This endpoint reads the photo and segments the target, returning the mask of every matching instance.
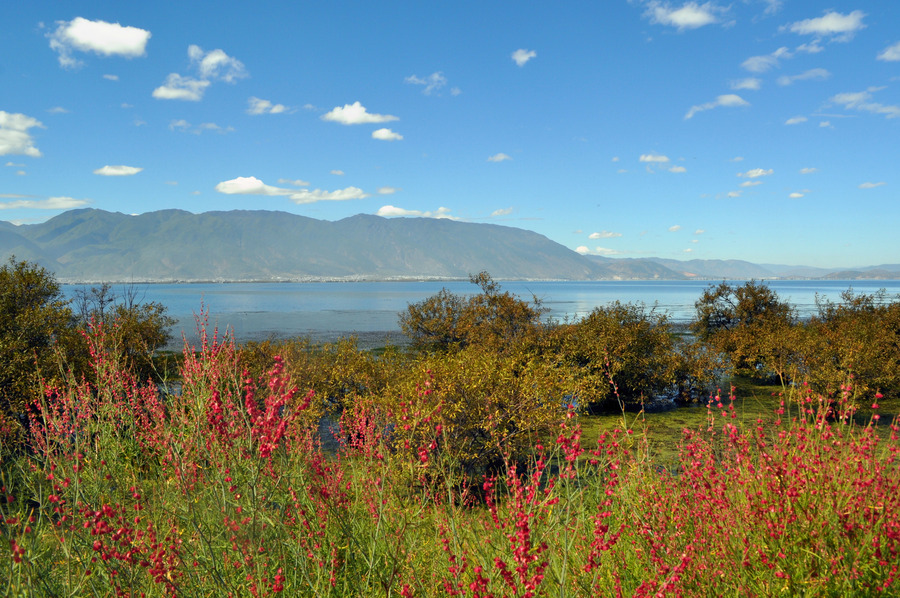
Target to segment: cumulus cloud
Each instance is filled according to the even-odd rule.
[[[509,160],[513,160],[510,156],[506,154],[501,152],[487,158],[487,161],[492,162],[500,162]]]
[[[511,54],[512,59],[519,67],[523,67],[529,61],[537,56],[536,51],[523,49],[518,49]]]
[[[692,106],[683,119],[689,119],[699,112],[712,109],[719,107],[730,107],[749,106],[750,104],[739,96],[734,94],[725,94],[717,97],[714,101],[699,105]]]
[[[882,88],[871,87],[865,91],[838,94],[830,98],[830,103],[840,105],[849,110],[854,110],[876,114],[883,115],[887,118],[895,118],[900,116],[900,106],[896,105],[886,105],[872,101],[872,93],[880,90]]]
[[[153,97],[159,99],[169,99],[193,101],[200,101],[212,81],[218,80],[233,84],[239,79],[249,76],[243,64],[238,60],[229,56],[221,49],[216,49],[206,53],[198,45],[189,45],[188,54],[192,68],[198,76],[183,76],[177,73],[170,73],[163,84],[152,92]]]
[[[200,101],[211,82],[207,80],[199,80],[192,77],[185,76],[175,73],[170,73],[167,77],[163,85],[154,89],[152,93],[152,98],[161,99],[195,101]]]
[[[877,60],[888,61],[900,61],[900,42],[898,42],[886,48],[881,53],[877,55]]]
[[[110,74],[105,74],[104,73],[103,78],[112,81],[118,81],[119,79],[118,75]]]
[[[701,235],[705,233],[705,230],[703,229],[696,229],[694,233],[692,234],[697,235]]]
[[[621,237],[623,234],[619,233],[603,230],[603,231],[591,233],[588,238],[590,239],[613,238]]]
[[[498,209],[492,212],[491,215],[493,217],[505,216],[511,214],[514,208],[510,207],[508,208]]]
[[[53,210],[64,210],[82,207],[90,203],[88,200],[82,200],[64,196],[52,197],[42,200],[21,199],[9,202],[0,202],[0,210],[13,209],[30,209]]]
[[[737,173],[737,177],[756,178],[773,174],[773,169],[766,170],[761,168],[755,168],[747,171],[743,173]]]
[[[74,52],[92,52],[102,56],[120,56],[131,58],[145,55],[146,44],[151,36],[151,32],[139,28],[106,22],[101,20],[93,21],[81,17],[77,17],[71,21],[58,21],[56,30],[48,35],[51,49],[57,52],[60,65],[66,68],[72,68],[82,65],[80,61],[73,57]]]
[[[378,140],[393,141],[402,140],[403,136],[395,132],[388,128],[381,128],[372,132],[372,138]]]
[[[230,126],[224,127],[211,122],[205,123],[201,123],[195,126],[183,119],[170,121],[169,128],[171,130],[176,130],[184,132],[188,132],[199,135],[201,133],[209,131],[224,134],[233,132],[234,128]]]
[[[664,155],[654,154],[642,154],[639,159],[640,162],[659,163],[665,163],[669,162],[669,158]]]
[[[430,95],[435,92],[443,88],[448,83],[447,79],[442,72],[438,71],[423,78],[415,75],[408,76],[404,79],[405,83],[410,84],[423,86],[422,93],[426,95]],[[452,90],[452,95],[458,95],[459,91],[457,89],[454,93]]]
[[[750,57],[744,61],[741,65],[745,70],[755,73],[763,73],[778,65],[781,58],[788,58],[792,56],[787,47],[781,47],[770,54]]]
[[[305,181],[300,179],[291,179],[281,178],[276,181],[280,184],[287,184],[300,187],[305,187],[310,185],[309,181]]]
[[[0,110],[0,155],[25,155],[31,157],[40,157],[42,154],[34,144],[34,140],[29,132],[30,128],[45,128],[40,121],[21,113],[10,113]]]
[[[590,249],[586,246],[579,246],[575,248],[575,251],[580,254],[585,255],[590,253]]]
[[[882,186],[887,183],[883,182],[865,182],[859,185],[858,188],[863,189],[870,189]]]
[[[808,121],[807,117],[803,116],[797,116],[787,119],[785,122],[786,125],[793,125],[802,123]]]
[[[370,197],[363,190],[353,187],[332,191],[327,191],[319,189],[311,190],[303,189],[299,190],[282,188],[268,185],[255,177],[238,177],[234,179],[218,183],[215,187],[216,191],[225,194],[277,196],[283,196],[298,204],[306,204],[321,201],[342,201]]]
[[[384,217],[420,217],[442,219],[459,220],[459,218],[455,217],[450,214],[450,209],[445,207],[440,207],[435,211],[429,211],[409,210],[390,205],[385,205],[378,209],[376,215]]]
[[[672,173],[684,173],[688,170],[685,167],[681,166],[673,166],[667,170]]]
[[[741,197],[742,191],[730,191],[724,196],[727,198],[737,198]]]
[[[345,172],[341,170],[337,169],[334,169],[330,171],[330,174],[338,176],[344,176],[345,174]]]
[[[397,116],[369,113],[367,110],[358,100],[352,104],[346,104],[342,107],[336,107],[326,114],[322,115],[321,119],[327,121],[336,122],[344,125],[369,124],[382,123],[399,120]]]
[[[797,75],[789,76],[782,76],[777,79],[777,83],[780,85],[785,86],[789,85],[796,81],[811,80],[823,80],[828,78],[832,74],[824,68],[814,68]]]
[[[248,100],[247,114],[253,115],[270,114],[279,114],[288,111],[288,108],[282,104],[273,104],[271,101],[254,97],[250,97]]]
[[[356,187],[347,187],[347,188],[334,191],[327,191],[316,189],[311,191],[307,190],[293,192],[287,197],[293,202],[297,204],[303,204],[314,203],[320,201],[342,201],[366,198],[370,196],[362,190]]]
[[[198,45],[189,45],[188,53],[192,66],[197,69],[201,78],[208,80],[221,80],[232,84],[238,79],[247,77],[248,74],[242,62],[227,55],[222,49],[215,49],[205,53]]]
[[[761,87],[761,79],[751,77],[732,81],[730,83],[730,88],[734,90],[759,90]]]
[[[804,197],[804,193],[797,192],[793,192],[789,194],[789,198],[794,199],[798,199]]]
[[[388,186],[383,186],[376,189],[376,193],[380,195],[387,195],[394,194],[402,189],[394,187]]]
[[[751,180],[749,181],[745,181],[740,184],[741,187],[750,187],[757,186],[763,184],[763,181],[757,180]]]
[[[786,26],[789,31],[803,35],[814,35],[820,37],[830,37],[838,41],[847,41],[853,37],[855,33],[867,26],[862,22],[865,15],[862,11],[856,10],[846,15],[833,11],[827,12],[821,17],[798,21]]]
[[[48,113],[55,114],[66,114],[70,111],[60,106],[56,106],[47,110]]]
[[[682,229],[681,225],[673,225],[674,226],[670,226],[668,229],[669,232],[676,232]]]
[[[132,176],[137,174],[143,170],[143,168],[123,165],[106,165],[93,171],[94,174],[104,176]]]
[[[818,171],[818,169],[813,167],[806,167],[799,170],[800,174],[810,174],[814,173]]]
[[[675,27],[681,30],[698,28],[707,25],[717,23],[725,10],[711,2],[707,2],[702,5],[696,2],[687,2],[679,8],[674,8],[667,2],[653,0],[647,3],[647,9],[645,13],[652,23]]]

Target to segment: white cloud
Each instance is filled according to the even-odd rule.
[[[81,200],[69,197],[60,196],[58,197],[53,197],[43,200],[28,200],[24,199],[10,202],[0,202],[0,210],[11,209],[31,209],[54,210],[66,210],[81,207],[88,204],[89,200]]]
[[[741,156],[737,156],[733,158],[728,161],[735,162],[740,162],[744,160],[745,159]]]
[[[693,252],[693,248],[687,248],[682,251],[685,253],[689,253]]]
[[[769,169],[767,170],[759,168],[755,168],[743,173],[737,173],[738,178],[739,177],[756,178],[773,174],[773,169]]]
[[[511,214],[514,208],[510,207],[508,208],[498,209],[492,212],[491,215],[493,217],[505,216]]]
[[[759,90],[761,87],[761,80],[757,78],[751,78],[753,77],[732,81],[730,83],[730,88],[734,90]]]
[[[619,162],[620,160],[621,159],[617,156],[615,156],[610,160],[613,162]]]
[[[211,83],[207,80],[200,80],[190,77],[180,75],[176,73],[170,73],[167,77],[165,83],[161,86],[153,90],[152,97],[159,99],[181,100],[192,101],[200,101],[202,98],[206,89]]]
[[[900,116],[900,106],[896,105],[886,105],[872,101],[872,93],[882,88],[871,87],[867,90],[862,92],[841,93],[830,98],[830,103],[842,105],[846,109],[850,109],[884,115],[887,118],[895,118]]]
[[[806,167],[799,170],[800,174],[810,174],[814,173],[818,171],[818,169],[813,167]]]
[[[786,125],[793,125],[802,123],[808,121],[807,117],[803,116],[797,116],[787,119],[785,122]]]
[[[444,207],[440,207],[435,211],[428,211],[408,210],[390,205],[385,205],[378,209],[376,215],[384,217],[420,217],[442,219],[460,220],[458,218],[451,215],[449,208]]]
[[[665,163],[669,162],[669,158],[665,155],[651,154],[642,154],[639,159],[640,162],[659,163]]]
[[[403,136],[395,132],[388,128],[381,128],[372,132],[372,138],[378,140],[393,141],[402,140]]]
[[[110,74],[105,74],[104,73],[103,78],[112,81],[118,81],[119,79],[118,75]]]
[[[797,192],[793,192],[789,194],[789,198],[794,199],[798,199],[804,197],[804,193]]]
[[[621,237],[623,234],[619,233],[603,230],[603,231],[591,233],[588,238],[590,239],[613,238]]]
[[[526,63],[537,56],[536,51],[523,49],[518,49],[511,54],[512,61],[513,59],[519,67],[523,67]]]
[[[586,246],[579,246],[575,248],[576,252],[583,255],[590,253],[590,249]]]
[[[207,131],[211,131],[223,134],[234,132],[234,128],[230,126],[226,127],[222,127],[214,123],[202,123],[195,126],[183,119],[170,121],[169,128],[171,130],[176,130],[184,132],[188,132],[199,135],[200,134]]]
[[[727,198],[737,198],[741,197],[742,191],[730,191],[724,196]]]
[[[681,225],[673,225],[674,226],[670,226],[668,229],[669,232],[676,232],[682,229]]]
[[[487,158],[487,161],[494,162],[500,162],[509,160],[513,160],[510,156],[506,154],[501,152]]]
[[[734,94],[725,94],[717,97],[715,101],[699,105],[692,106],[690,110],[685,115],[684,119],[690,119],[697,113],[703,111],[719,107],[728,107],[749,106],[750,104],[739,96]]]
[[[70,111],[60,106],[57,106],[47,110],[48,113],[55,114],[66,114]]]
[[[365,198],[370,196],[359,188],[351,187],[334,191],[327,191],[319,189],[311,190],[302,189],[300,190],[283,188],[267,185],[262,180],[252,177],[238,177],[234,179],[218,183],[215,187],[216,191],[225,194],[277,196],[283,196],[298,204],[306,204],[321,201],[340,201]]]
[[[832,74],[824,68],[814,68],[797,75],[789,76],[782,76],[777,79],[777,83],[780,85],[785,86],[789,85],[796,81],[809,80],[823,80],[828,78]]]
[[[376,189],[376,193],[380,195],[387,195],[394,194],[402,189],[394,187],[388,186],[383,186]]]
[[[37,127],[44,128],[42,122],[21,113],[10,113],[0,110],[0,155],[24,155],[32,157],[41,157],[41,153],[35,146],[29,129]]]
[[[6,168],[7,167],[25,168],[25,164],[21,164],[12,162],[13,161],[9,161],[5,163]]]
[[[221,49],[215,49],[205,53],[198,45],[189,45],[188,54],[192,64],[198,71],[201,78],[205,80],[221,80],[232,84],[238,79],[249,76],[244,66],[239,60],[229,56]]]
[[[321,117],[322,120],[336,122],[345,125],[366,124],[381,123],[399,120],[397,116],[368,113],[366,108],[358,101],[351,104],[346,104],[342,107],[336,107]]]
[[[220,193],[229,194],[255,195],[278,196],[288,195],[294,192],[293,190],[280,188],[264,184],[261,180],[253,176],[249,177],[238,177],[234,179],[218,183],[214,189]]]
[[[357,199],[363,199],[370,196],[362,190],[356,187],[347,187],[347,188],[334,191],[327,191],[316,189],[311,191],[304,190],[293,192],[288,196],[291,201],[297,204],[303,204],[314,203],[320,201],[341,201]]]
[[[740,184],[741,187],[750,187],[757,186],[763,184],[763,181],[757,180],[751,180],[749,181],[745,181]]]
[[[741,65],[745,70],[756,73],[763,73],[778,65],[781,58],[788,58],[792,56],[787,47],[781,47],[770,54],[750,57],[744,61]]]
[[[255,97],[250,97],[248,100],[248,109],[246,110],[247,114],[253,115],[270,114],[279,114],[288,111],[288,108],[282,104],[273,104],[271,101],[262,99]]]
[[[687,2],[679,8],[672,8],[669,3],[653,0],[648,2],[645,16],[649,17],[652,23],[676,27],[680,30],[689,29],[695,29],[706,25],[713,24],[719,21],[719,15],[725,11],[711,2],[707,2],[701,5],[696,2]]]
[[[229,83],[234,83],[238,79],[249,76],[243,64],[235,58],[228,56],[221,48],[205,53],[198,45],[189,45],[188,53],[192,68],[197,71],[199,77],[183,76],[177,73],[170,73],[163,85],[153,90],[152,97],[159,99],[172,99],[192,101],[199,101],[213,80],[220,80]]]
[[[309,186],[310,184],[309,182],[299,179],[291,179],[281,178],[276,181],[280,184],[287,184],[295,186],[302,187]]]
[[[344,176],[345,174],[345,172],[341,170],[337,169],[334,169],[330,171],[330,174],[338,176]]]
[[[58,27],[53,33],[48,34],[51,49],[58,52],[60,65],[67,68],[80,66],[81,62],[73,57],[73,51],[92,52],[106,57],[115,55],[131,58],[145,55],[146,44],[151,36],[149,31],[129,26],[123,26],[118,23],[109,23],[101,20],[93,21],[79,17],[69,21],[57,21]]]
[[[672,173],[684,173],[688,170],[685,167],[681,166],[673,166],[667,170]]]
[[[883,182],[865,182],[859,185],[858,188],[863,189],[870,189],[882,186],[887,183]]]
[[[819,123],[819,127],[822,128],[832,128],[830,121],[822,121]]]
[[[434,92],[439,90],[447,84],[447,80],[443,73],[439,71],[423,78],[413,75],[407,77],[403,80],[409,84],[419,85],[424,86],[422,93],[426,95],[430,95]],[[455,91],[451,91],[452,95],[458,95],[460,91],[454,87]]]
[[[110,165],[106,165],[93,171],[94,174],[104,176],[132,176],[137,174],[143,170],[144,168],[121,165],[110,166]]]
[[[877,60],[888,61],[900,61],[900,42],[898,42],[886,48],[881,53],[877,55]]]
[[[692,234],[697,235],[701,235],[705,233],[705,230],[703,229],[698,229]]]
[[[824,16],[795,22],[786,27],[792,32],[803,35],[832,36],[837,41],[847,41],[852,38],[855,33],[865,27],[862,21],[866,15],[862,11],[856,10],[846,15],[833,11],[827,12]]]

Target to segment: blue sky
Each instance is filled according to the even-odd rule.
[[[31,224],[80,206],[134,214],[173,207],[194,212],[240,209],[280,210],[333,221],[356,214],[444,217],[531,229],[577,251],[617,257],[743,259],[756,262],[846,267],[900,262],[900,92],[900,1],[819,2],[785,0],[524,2],[163,2],[20,2],[3,10],[0,40],[0,219]]]

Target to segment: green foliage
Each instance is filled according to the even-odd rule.
[[[841,385],[851,384],[855,393],[875,389],[887,394],[900,395],[900,300],[889,298],[884,291],[873,294],[858,294],[849,289],[842,294],[842,302],[818,301],[818,315],[806,323],[803,350],[804,373],[812,384],[821,390],[838,391]]]
[[[709,286],[695,304],[697,317],[692,324],[692,329],[699,339],[729,358],[734,374],[763,378],[775,375],[783,378],[796,362],[795,339],[790,335],[797,317],[789,304],[780,300],[775,292],[763,283],[751,281],[739,286],[733,286],[723,281],[719,286]]]
[[[470,277],[470,281],[481,289],[481,293],[468,297],[452,293],[444,288],[437,294],[422,301],[408,306],[407,310],[399,315],[400,328],[411,340],[414,348],[428,351],[458,349],[475,343],[500,349],[508,343],[532,337],[540,330],[540,319],[545,312],[536,296],[531,303],[522,300],[507,291],[501,292],[500,287],[485,271]]]
[[[575,371],[579,400],[587,406],[601,406],[611,402],[636,403],[670,391],[675,382],[679,359],[676,342],[665,316],[640,304],[626,304],[615,302],[605,307],[597,307],[587,316],[577,323],[559,326],[554,335],[559,359]]]
[[[17,261],[11,257],[7,263],[0,268],[0,419],[7,419],[7,425],[24,414],[26,405],[39,396],[38,373],[42,372],[46,377],[53,374],[55,363],[54,347],[58,341],[70,340],[71,332],[72,314],[63,298],[58,284],[51,274],[38,265],[23,261]],[[0,430],[4,427],[0,421]]]

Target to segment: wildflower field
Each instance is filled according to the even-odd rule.
[[[855,422],[841,395],[825,399],[802,386],[784,394],[769,419],[739,425],[732,396],[710,398],[705,426],[685,431],[678,462],[667,467],[656,464],[639,416],[623,415],[621,427],[601,434],[597,442],[583,443],[579,414],[561,407],[551,433],[533,434],[527,453],[504,454],[502,467],[477,476],[445,448],[455,444],[434,381],[426,372],[417,389],[390,410],[372,401],[350,404],[329,424],[323,424],[315,395],[287,373],[282,357],[273,358],[265,374],[254,378],[244,370],[232,340],[204,334],[202,346],[185,348],[178,393],[138,382],[106,347],[102,328],[89,335],[94,378],[48,384],[30,416],[27,451],[4,446],[0,504],[0,585],[9,596],[482,596],[836,596],[897,595],[900,558],[898,427]]]

